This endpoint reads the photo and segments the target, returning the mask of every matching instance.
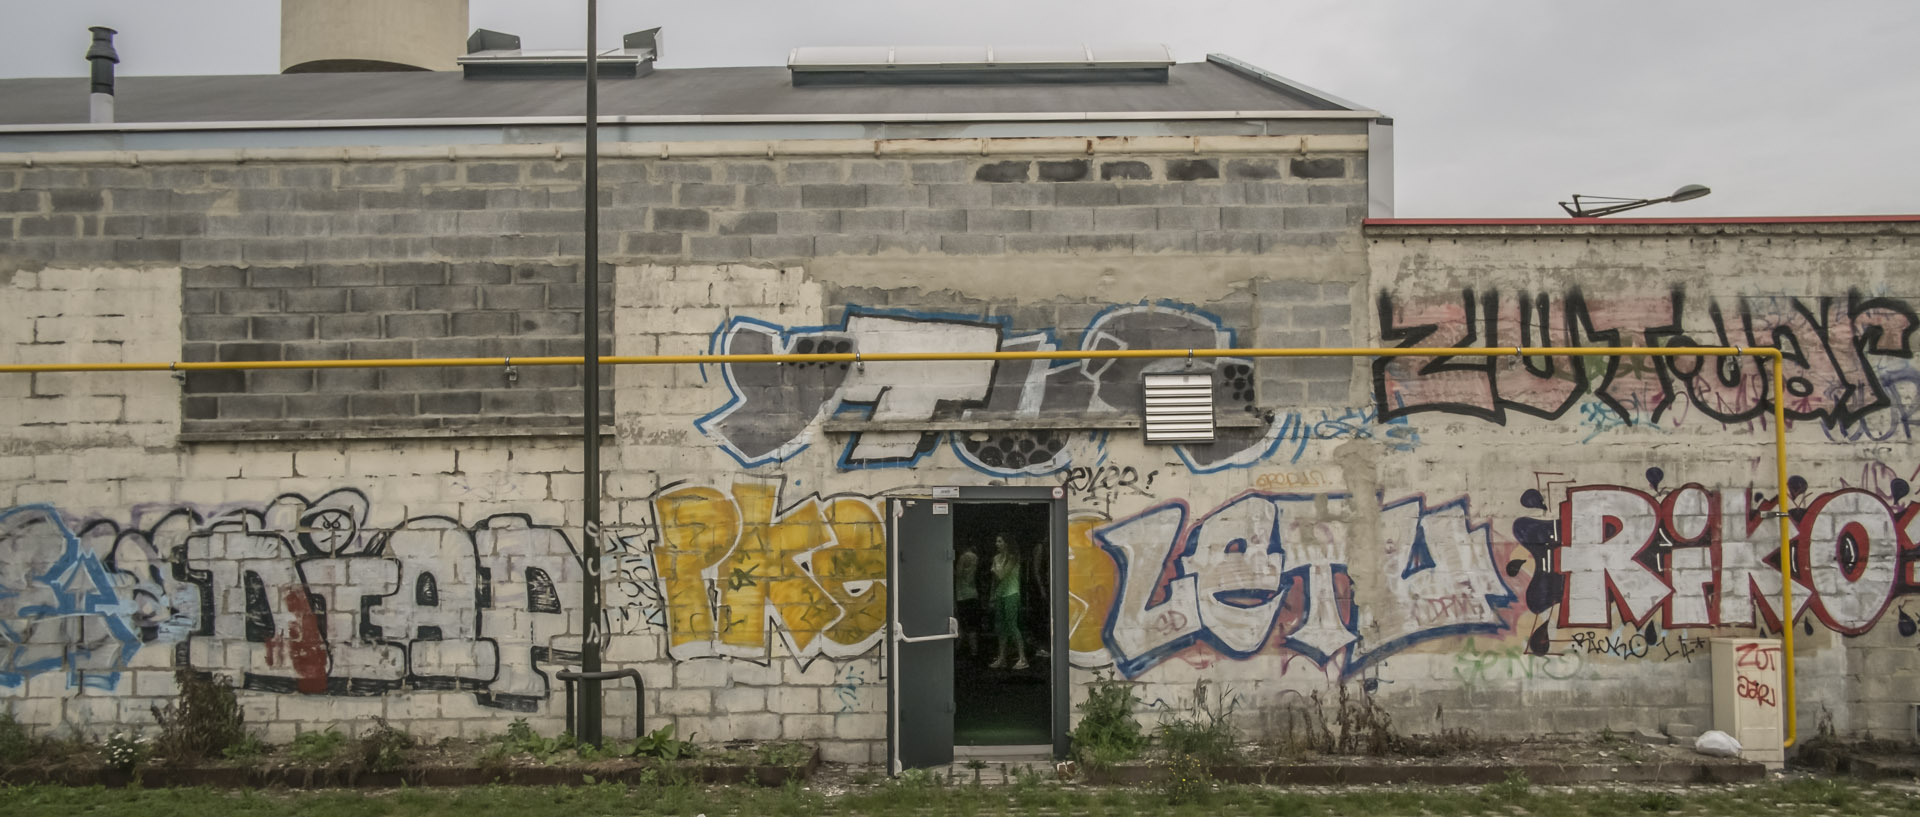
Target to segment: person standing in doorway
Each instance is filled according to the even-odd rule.
[[[966,654],[970,657],[979,655],[979,631],[983,628],[985,620],[978,585],[979,571],[978,556],[970,545],[958,554],[955,560],[953,593],[956,610],[955,617],[963,637]]]
[[[996,657],[989,667],[996,669],[1006,668],[1008,655],[1011,651],[1016,659],[1011,669],[1024,670],[1029,667],[1020,625],[1022,567],[1020,558],[1004,535],[998,535],[995,540],[996,552],[991,565],[993,584],[991,604],[998,644]]]

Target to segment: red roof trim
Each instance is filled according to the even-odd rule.
[[[1672,218],[1386,218],[1370,218],[1363,221],[1364,226],[1578,226],[1601,225],[1686,225],[1792,224],[1920,222],[1920,214],[1910,215],[1800,216],[1776,217]]]

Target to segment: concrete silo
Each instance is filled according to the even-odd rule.
[[[430,70],[454,70],[468,33],[468,0],[282,0],[281,64],[283,73]]]

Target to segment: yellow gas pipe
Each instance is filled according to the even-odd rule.
[[[908,362],[1117,359],[1138,358],[1169,359],[1332,357],[1525,357],[1548,356],[1601,357],[1628,356],[1752,356],[1772,361],[1773,413],[1776,453],[1778,503],[1774,512],[1779,526],[1782,581],[1784,698],[1786,707],[1786,735],[1782,746],[1791,747],[1798,740],[1793,617],[1793,558],[1791,522],[1786,512],[1788,471],[1786,447],[1782,353],[1775,347],[1514,347],[1510,349],[1468,348],[1312,348],[1101,350],[950,353],[937,352],[603,356],[602,365],[644,365],[813,362]],[[584,365],[584,356],[522,357],[213,362],[164,362],[41,364],[0,364],[0,373],[188,371],[263,369],[302,369]]]

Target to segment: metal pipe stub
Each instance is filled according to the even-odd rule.
[[[563,670],[557,672],[555,676],[565,684],[565,726],[568,733],[577,735],[575,711],[575,681],[602,681],[623,678],[632,678],[636,688],[635,713],[636,736],[647,734],[644,725],[645,704],[644,697],[644,680],[637,669],[628,668],[619,670],[606,670],[590,672]]]

